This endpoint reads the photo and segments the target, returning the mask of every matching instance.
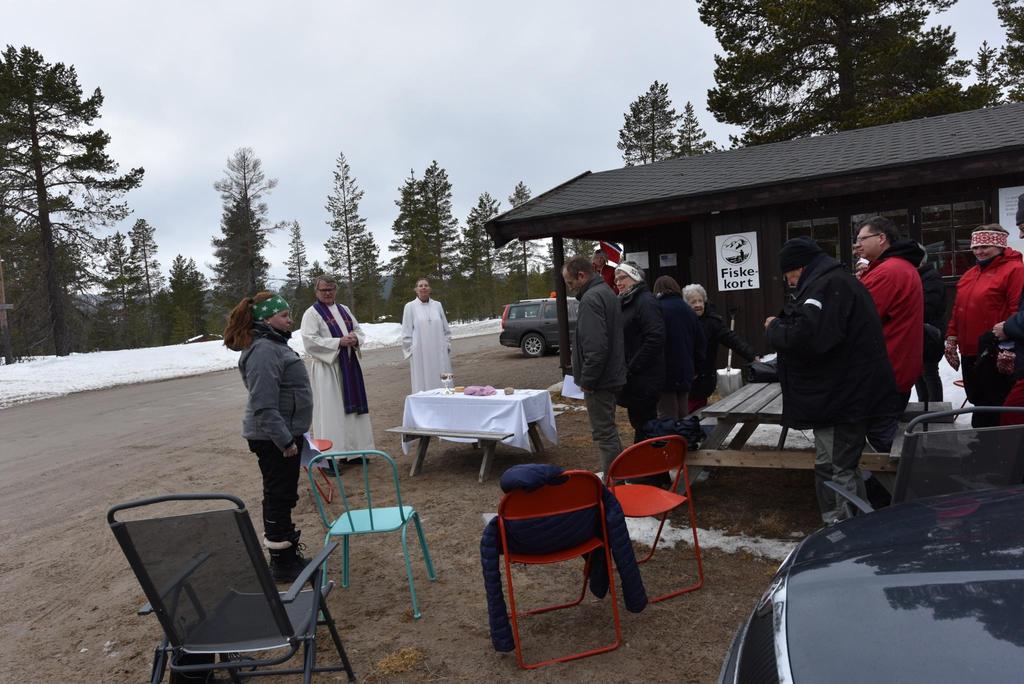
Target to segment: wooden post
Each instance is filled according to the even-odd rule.
[[[7,310],[13,307],[6,303],[5,295],[4,276],[3,267],[4,261],[0,257],[0,342],[3,346],[4,363],[9,365],[14,362],[13,353],[7,317]]]
[[[569,323],[567,307],[567,296],[565,283],[562,273],[565,259],[563,240],[561,236],[556,235],[552,238],[554,282],[556,297],[556,308],[559,331],[559,347],[560,365],[563,376],[569,373],[571,366]]]

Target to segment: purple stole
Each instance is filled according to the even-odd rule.
[[[368,403],[361,369],[357,356],[351,348],[340,348],[338,358],[341,371],[341,380],[345,413],[368,414]],[[324,320],[334,338],[341,338],[343,334],[341,328],[330,312],[329,308],[317,300],[313,306]],[[343,306],[339,304],[337,308],[348,330],[353,332],[353,322]]]

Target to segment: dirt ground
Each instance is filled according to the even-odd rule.
[[[423,618],[412,620],[398,535],[353,540],[350,588],[334,590],[328,600],[360,682],[488,681],[713,682],[732,636],[767,584],[778,563],[741,553],[704,550],[706,582],[702,590],[651,606],[637,615],[622,610],[623,645],[611,653],[529,672],[518,670],[513,654],[498,654],[491,649],[479,554],[483,515],[495,511],[501,494],[497,480],[505,467],[540,460],[571,468],[597,468],[585,412],[568,411],[557,418],[559,442],[538,455],[499,445],[490,481],[477,484],[480,452],[467,445],[432,444],[421,475],[411,479],[396,436],[383,431],[402,422],[402,400],[409,382],[405,364],[389,363],[370,368],[366,375],[377,447],[398,457],[403,498],[420,512],[439,578],[429,582],[417,547],[413,555],[415,580]],[[189,390],[195,379],[160,384],[181,403],[196,407],[196,441],[182,445],[180,430],[154,420],[145,432],[107,441],[148,455],[137,463],[125,455],[91,459],[87,442],[73,462],[49,462],[16,488],[0,484],[5,551],[0,556],[0,635],[0,680],[7,682],[148,682],[152,650],[161,635],[155,618],[134,615],[143,595],[105,524],[105,508],[112,503],[168,491],[226,491],[240,496],[252,511],[259,511],[260,479],[254,458],[236,434],[245,397],[239,387],[204,410],[205,393]],[[817,519],[810,472],[719,469],[694,489],[699,527],[778,539],[813,530]],[[611,639],[610,603],[588,597],[579,608],[525,619],[524,642],[528,658],[550,657],[578,647],[602,645]],[[557,356],[527,359],[496,343],[455,357],[456,383],[545,388],[559,379]],[[517,599],[526,607],[567,598],[579,587],[579,565],[516,570]],[[662,550],[641,570],[649,593],[665,591],[692,577],[694,553],[682,547]],[[295,517],[312,552],[319,547],[321,528],[304,481]],[[31,407],[13,407],[2,429],[26,423]],[[624,436],[631,433],[623,411],[619,413]],[[324,674],[315,681],[343,681],[344,677]],[[218,374],[233,389],[238,376]],[[56,411],[67,399],[41,403]],[[340,552],[331,565],[338,579]]]

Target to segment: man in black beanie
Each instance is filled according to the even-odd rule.
[[[861,497],[866,494],[858,468],[869,422],[897,415],[899,410],[895,379],[885,346],[880,320],[869,292],[840,263],[823,252],[810,237],[789,239],[780,250],[780,268],[792,294],[780,316],[766,318],[765,325],[768,342],[778,353],[778,370],[783,392],[783,425],[795,429],[813,429],[816,449],[815,486],[823,523],[830,524],[849,517],[851,509],[823,484],[828,480]]]

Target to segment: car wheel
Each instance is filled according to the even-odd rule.
[[[534,358],[542,356],[546,350],[546,345],[542,337],[536,333],[529,333],[522,338],[520,346],[523,355],[529,358]]]

